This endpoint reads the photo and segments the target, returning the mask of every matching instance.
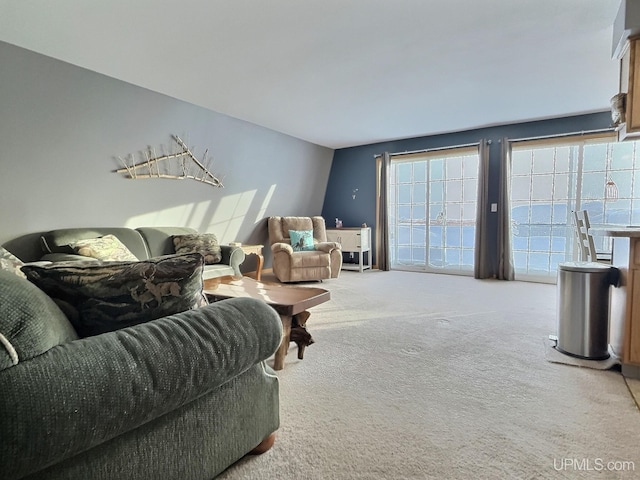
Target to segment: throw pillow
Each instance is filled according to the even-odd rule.
[[[0,270],[4,270],[12,272],[17,275],[25,278],[24,273],[20,269],[24,264],[23,262],[10,252],[0,246]]]
[[[105,261],[138,261],[138,259],[115,235],[109,234],[101,237],[81,240],[71,243],[70,246],[76,253],[83,256],[90,257]]]
[[[195,234],[175,235],[172,237],[176,254],[194,253],[195,252],[202,254],[205,260],[205,264],[213,264],[220,263],[222,259],[221,248],[215,235],[210,232],[205,234]]]
[[[313,239],[313,230],[289,230],[289,236],[291,241],[291,245],[294,251],[308,251],[315,250]]]
[[[33,284],[9,271],[0,270],[0,371],[24,361],[42,354],[54,346],[79,338],[64,314],[51,298]]]
[[[196,253],[185,255],[170,255],[137,262],[114,262],[98,264],[62,262],[45,267],[26,265],[23,269],[29,279],[54,299],[66,314],[80,336],[85,337],[119,329],[198,307],[206,303],[203,293],[202,273],[204,264],[202,255]]]

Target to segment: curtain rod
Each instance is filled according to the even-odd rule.
[[[466,148],[480,145],[480,142],[471,143],[460,145],[456,145],[426,149],[410,151],[398,152],[388,154],[392,157],[395,156],[415,154],[435,152],[438,151],[455,149],[460,148]],[[382,154],[375,154],[373,158],[377,158],[382,156]]]
[[[510,142],[516,142],[536,140],[548,139],[569,137],[574,136],[581,136],[602,133],[606,133],[615,132],[615,128],[610,127],[608,128],[567,133],[560,134],[540,136],[533,137],[529,137],[514,139],[509,139]]]
[[[510,142],[516,142],[536,140],[544,139],[561,138],[575,136],[581,136],[602,133],[612,133],[617,130],[613,127],[609,127],[603,129],[585,130],[577,132],[530,137],[526,137],[514,139],[509,139]],[[467,144],[441,147],[411,151],[390,153],[391,157],[395,156],[412,154],[427,153],[458,148],[466,148],[480,145],[480,142],[476,142]],[[373,158],[378,158],[382,156],[382,154],[375,154]],[[487,140],[490,145],[492,140]]]

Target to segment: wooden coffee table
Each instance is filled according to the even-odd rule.
[[[213,278],[204,281],[204,294],[213,301],[239,297],[248,297],[262,300],[275,309],[280,316],[283,327],[283,337],[282,342],[275,354],[274,365],[274,370],[281,370],[284,366],[284,361],[289,345],[293,316],[306,312],[311,307],[324,303],[330,299],[330,292],[322,288],[310,287],[296,287],[273,283],[259,282],[249,277],[235,278],[226,275],[225,277]]]

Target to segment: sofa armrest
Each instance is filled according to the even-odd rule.
[[[278,252],[283,252],[288,254],[291,255],[293,254],[293,249],[290,244],[284,243],[279,243],[279,242],[271,245],[271,249],[273,254],[280,253]]]
[[[273,354],[281,342],[282,329],[280,319],[273,309],[261,301],[248,298],[236,298],[120,330],[59,345],[41,355],[0,372],[0,472],[7,478],[18,478],[91,448],[167,413],[215,389]]]
[[[232,267],[234,271],[234,276],[242,276],[240,265],[244,262],[245,258],[245,254],[242,248],[234,246],[226,245],[220,245],[222,258],[220,263],[226,264]]]
[[[335,242],[322,242],[315,244],[315,249],[327,253],[332,253],[330,252],[336,249],[341,250],[341,246],[339,243]]]

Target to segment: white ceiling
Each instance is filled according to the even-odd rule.
[[[610,99],[617,91],[618,63],[611,59],[612,26],[621,0],[161,0],[0,0],[0,36],[1,40],[317,144],[337,148],[527,120],[541,119],[606,110]]]

